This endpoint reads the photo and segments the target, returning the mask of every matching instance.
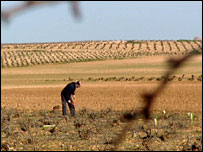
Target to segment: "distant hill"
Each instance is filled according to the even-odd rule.
[[[193,50],[198,50],[202,53],[202,40],[179,40],[175,41],[171,40],[154,40],[148,41],[144,40],[140,41],[136,40],[130,40],[126,41],[89,41],[67,42],[40,43],[34,43],[12,44],[1,44],[1,68],[12,67],[18,67],[34,65],[54,63],[86,62],[90,61],[110,59],[135,58],[141,56],[167,55],[182,55],[187,53]]]

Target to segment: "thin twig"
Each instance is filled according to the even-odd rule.
[[[26,1],[28,2],[24,2],[21,4],[15,5],[14,7],[6,9],[5,11],[1,11],[1,17],[2,21],[6,22],[7,24],[11,18],[15,15],[17,15],[17,14],[26,10],[28,10],[33,7],[46,5],[49,4],[55,4],[59,2],[57,1]],[[66,1],[71,3],[71,6],[74,17],[79,18],[81,17],[81,15],[79,7],[79,3],[76,1]]]
[[[125,118],[127,123],[126,124],[123,128],[122,130],[117,136],[113,143],[114,147],[111,150],[113,151],[118,150],[120,144],[121,145],[125,139],[127,131],[131,128],[133,123],[139,115],[144,115],[146,120],[148,120],[150,117],[150,109],[153,102],[155,102],[155,99],[161,92],[166,86],[169,83],[168,78],[180,67],[188,60],[195,55],[197,55],[201,53],[197,50],[193,50],[188,54],[178,59],[174,59],[172,58],[167,61],[170,65],[170,67],[168,71],[166,73],[163,80],[157,88],[151,93],[144,93],[142,96],[143,99],[146,104],[144,108],[140,111],[142,112],[137,112],[136,110],[129,112],[124,113],[124,114],[121,119]]]

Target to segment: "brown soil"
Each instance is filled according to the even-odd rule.
[[[99,82],[97,83],[83,83],[83,85],[80,89],[76,90],[76,94],[79,101],[79,108],[88,108],[94,110],[99,110],[104,109],[110,107],[114,110],[121,110],[135,108],[140,108],[143,106],[142,102],[141,94],[147,91],[150,91],[156,88],[158,84],[157,82]],[[60,86],[44,87],[36,87],[14,88],[1,89],[1,101],[2,107],[7,107],[20,109],[35,110],[51,110],[53,106],[57,105],[61,106],[61,102],[60,93],[64,86]],[[173,82],[169,84],[169,85],[157,99],[153,106],[153,110],[165,110],[169,111],[200,112],[202,111],[202,82],[186,82]]]

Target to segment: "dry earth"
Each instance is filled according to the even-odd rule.
[[[105,109],[109,107],[115,110],[123,110],[133,108],[140,108],[143,106],[142,102],[141,94],[147,91],[153,90],[159,84],[156,82],[98,82],[96,83],[83,83],[82,87],[76,91],[76,93],[79,103],[79,108],[86,108],[94,110],[98,110]],[[38,87],[12,88],[2,89],[1,95],[2,93],[1,101],[2,107],[8,107],[12,108],[32,110],[32,111],[39,110],[51,110],[53,106],[60,105],[61,107],[61,102],[60,93],[64,86],[60,85],[62,86],[42,87],[44,86]],[[176,112],[178,111],[187,112],[202,112],[202,86],[201,82],[172,82],[157,99],[153,106],[153,110],[164,110]]]
[[[165,62],[168,57],[172,55],[182,55],[193,49],[197,49],[202,53],[202,41],[109,41],[95,42],[92,41],[88,42],[33,44],[10,44],[1,46],[2,51],[1,60],[2,65],[1,72],[1,150],[35,151],[56,150],[62,151],[79,150],[112,150],[115,141],[118,134],[128,123],[123,117],[124,111],[133,109],[140,110],[144,105],[141,96],[144,92],[149,92],[156,88],[160,82],[161,78],[168,68],[168,66]],[[166,151],[202,151],[202,56],[197,56],[185,64],[185,65],[173,74],[174,78],[167,87],[156,99],[151,110],[152,114],[150,118],[147,122],[142,119],[136,119],[132,127],[128,129],[124,142],[119,145],[118,150],[129,151],[135,150],[140,151],[155,151],[159,150]],[[76,107],[76,116],[72,119],[69,114],[66,122],[61,115],[61,103],[60,92],[67,83],[76,80],[82,80],[82,87],[75,92],[79,103]],[[130,58],[134,59],[118,60],[105,60],[103,59]],[[51,128],[44,128],[45,125],[55,125]],[[105,61],[86,62],[101,59]],[[158,124],[155,125],[154,118],[158,119]],[[70,64],[54,64],[66,62]],[[166,114],[163,114],[163,110],[166,110]],[[79,63],[69,63],[75,61]]]

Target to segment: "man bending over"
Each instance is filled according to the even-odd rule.
[[[74,103],[73,99],[76,99],[75,98],[75,92],[76,88],[80,88],[81,86],[81,82],[79,81],[75,82],[72,82],[67,85],[62,91],[61,93],[62,107],[62,113],[64,117],[66,114],[67,107],[66,109],[67,104],[68,104],[70,111],[71,116],[74,116],[75,114],[75,108]],[[73,96],[73,98],[72,100],[72,97],[70,96]]]

